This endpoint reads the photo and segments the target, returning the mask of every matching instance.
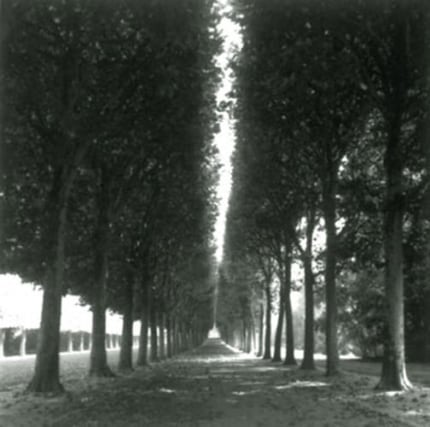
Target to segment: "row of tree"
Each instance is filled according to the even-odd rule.
[[[371,336],[384,347],[383,369],[379,385],[381,389],[405,389],[411,387],[405,371],[404,335],[405,324],[411,340],[419,341],[421,350],[430,355],[430,321],[428,310],[430,299],[429,271],[430,261],[429,216],[430,190],[428,179],[430,169],[429,142],[429,7],[426,1],[385,0],[380,2],[320,0],[311,2],[292,1],[235,0],[235,15],[242,28],[243,47],[233,64],[236,75],[233,110],[238,141],[234,162],[233,188],[228,216],[224,258],[220,276],[220,304],[225,306],[219,321],[225,338],[240,332],[245,348],[249,346],[254,329],[262,329],[264,312],[266,317],[265,357],[270,357],[271,315],[274,279],[279,283],[279,321],[276,329],[274,359],[279,361],[282,323],[286,319],[286,363],[295,363],[293,318],[290,295],[292,290],[291,267],[294,261],[303,267],[305,305],[305,327],[303,368],[314,368],[315,299],[324,288],[324,328],[326,339],[327,375],[337,374],[339,367],[338,335],[345,324],[355,338]],[[315,233],[323,229],[326,238],[323,250],[315,251]]]
[[[11,1],[2,2],[1,87],[2,94],[1,271],[19,274],[24,280],[43,284],[44,296],[35,372],[27,389],[38,392],[63,391],[59,373],[59,345],[62,296],[69,292],[80,296],[91,305],[93,318],[90,374],[98,376],[113,375],[106,358],[105,339],[105,312],[108,307],[124,316],[120,368],[132,369],[132,324],[137,317],[143,321],[137,365],[147,364],[148,332],[150,327],[152,360],[157,360],[159,352],[170,355],[187,345],[198,342],[210,327],[211,277],[213,254],[211,239],[216,212],[215,193],[217,170],[212,139],[217,127],[216,90],[220,74],[213,63],[221,45],[216,30],[216,12],[211,1],[189,0],[178,2],[172,0],[107,2],[103,1]],[[157,330],[166,333],[167,340],[157,340]]]

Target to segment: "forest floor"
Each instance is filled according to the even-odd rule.
[[[91,379],[87,377],[87,359],[80,354],[62,358],[62,380],[68,392],[61,396],[44,397],[24,394],[23,390],[31,375],[17,363],[0,362],[0,427],[37,426],[140,426],[163,427],[171,426],[228,427],[269,426],[341,427],[356,426],[430,426],[430,386],[417,384],[415,391],[404,393],[382,393],[374,391],[378,376],[352,372],[346,372],[333,379],[325,378],[322,368],[312,373],[263,360],[235,351],[217,340],[209,340],[202,346],[188,353],[112,379]],[[109,352],[112,367],[116,352]]]

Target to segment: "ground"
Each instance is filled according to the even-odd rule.
[[[210,340],[194,351],[164,362],[112,379],[89,379],[86,375],[86,359],[80,355],[62,358],[62,378],[67,391],[66,395],[47,397],[29,395],[22,392],[29,377],[22,361],[0,363],[2,383],[0,387],[0,427],[28,426],[158,426],[240,427],[257,426],[367,426],[430,426],[430,387],[423,385],[408,393],[377,393],[373,389],[378,377],[348,371],[333,379],[327,379],[320,368],[315,372],[307,372],[266,361],[235,351],[217,340]],[[110,356],[112,363],[117,354],[111,352]]]

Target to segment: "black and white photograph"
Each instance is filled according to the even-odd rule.
[[[430,427],[430,0],[0,0],[0,427]]]

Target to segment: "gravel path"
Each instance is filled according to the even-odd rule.
[[[86,376],[88,360],[84,355],[70,355],[62,359],[64,384],[69,392],[62,396],[49,398],[23,394],[19,391],[24,386],[9,382],[9,386],[0,390],[0,423],[1,427],[40,426],[147,426],[154,427],[175,426],[228,427],[271,426],[340,427],[357,426],[361,427],[382,426],[430,426],[430,389],[424,387],[405,394],[378,394],[372,390],[378,378],[350,373],[328,380],[321,371],[307,372],[261,360],[235,351],[218,340],[208,340],[205,344],[192,352],[132,373],[112,379],[90,379]],[[110,352],[111,364],[115,365],[115,352]]]

